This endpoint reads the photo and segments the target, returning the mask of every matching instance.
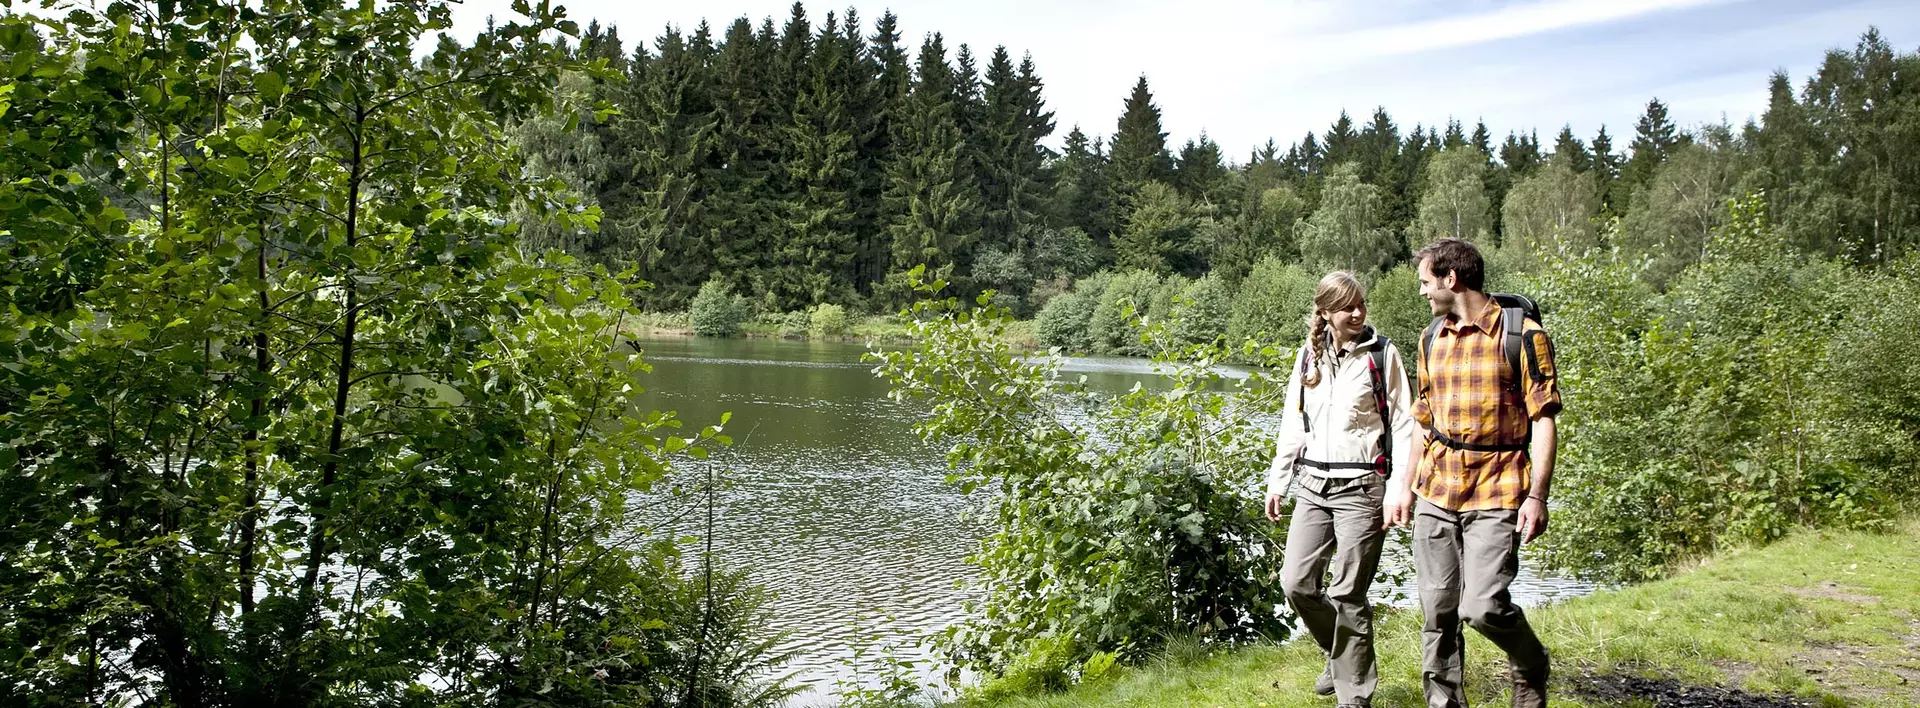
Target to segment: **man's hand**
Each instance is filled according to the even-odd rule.
[[[1412,521],[1412,510],[1414,503],[1414,495],[1410,487],[1396,492],[1389,492],[1384,507],[1383,530],[1390,528],[1410,525]]]
[[[1520,509],[1516,526],[1516,533],[1520,535],[1523,543],[1530,543],[1541,535],[1545,533],[1548,527],[1548,512],[1547,505],[1538,498],[1529,496],[1523,503]]]
[[[1265,514],[1268,519],[1273,522],[1279,522],[1285,514],[1285,509],[1287,498],[1285,494],[1270,494],[1266,497],[1265,504]]]

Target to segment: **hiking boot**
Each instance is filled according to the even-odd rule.
[[[1544,665],[1532,671],[1523,671],[1510,665],[1510,672],[1514,681],[1512,696],[1512,708],[1545,708],[1547,704],[1547,695],[1546,691],[1550,672],[1548,666]]]
[[[1330,696],[1334,695],[1336,691],[1331,674],[1331,667],[1327,666],[1317,680],[1314,687],[1314,691],[1317,695],[1324,696]]]

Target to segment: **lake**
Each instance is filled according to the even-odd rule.
[[[860,358],[868,349],[859,343],[748,339],[657,338],[636,341],[654,371],[640,376],[644,407],[676,410],[690,432],[732,413],[728,429],[736,443],[692,474],[719,473],[727,484],[715,500],[713,544],[719,566],[745,570],[773,592],[771,628],[791,635],[782,648],[796,653],[790,669],[810,691],[796,705],[823,704],[858,643],[909,643],[963,618],[961,584],[974,576],[963,560],[986,529],[962,518],[971,500],[947,483],[943,451],[922,443],[910,428],[922,413],[916,405],[888,400],[887,387]],[[1068,359],[1064,370],[1087,375],[1090,387],[1119,393],[1154,378],[1149,362],[1135,359],[1090,357]],[[1513,589],[1523,606],[1591,591],[1591,586],[1566,579],[1538,576],[1525,568]],[[679,532],[700,533],[704,524],[703,509],[675,527]],[[1396,588],[1376,587],[1377,595],[1390,598]]]

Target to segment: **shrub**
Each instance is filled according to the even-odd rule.
[[[944,632],[935,642],[963,668],[981,673],[984,685],[1014,692],[1054,688],[1109,662],[1103,652],[1134,661],[1149,656],[1170,637],[1198,635],[1212,644],[1286,638],[1292,618],[1279,603],[1280,526],[1264,520],[1247,475],[1268,460],[1273,440],[1257,422],[1277,413],[1279,383],[1261,371],[1231,383],[1215,367],[1158,359],[1169,371],[1164,389],[1138,388],[1117,398],[1095,395],[1058,377],[1058,359],[1031,363],[1003,341],[1011,318],[994,307],[965,312],[947,301],[921,303],[912,350],[872,354],[897,397],[932,401],[933,415],[917,427],[928,440],[949,448],[954,478],[964,491],[989,493],[997,525],[970,559],[982,569],[967,621]]]
[[[838,305],[829,303],[816,305],[811,312],[810,321],[810,332],[812,336],[818,338],[843,336],[848,330],[848,320],[845,309]]]
[[[1088,332],[1092,352],[1105,354],[1138,355],[1146,353],[1145,345],[1140,341],[1140,331],[1132,321],[1147,315],[1159,293],[1160,279],[1152,273],[1142,270],[1133,270],[1113,276],[1096,303],[1089,319]]]
[[[1179,345],[1209,344],[1225,334],[1232,305],[1231,291],[1218,276],[1210,274],[1188,284],[1181,292],[1175,305],[1173,320],[1170,324],[1173,341]]]
[[[812,329],[810,313],[805,310],[800,310],[776,315],[779,337],[801,339],[808,337]]]
[[[1071,352],[1091,352],[1095,347],[1089,330],[1093,311],[1112,279],[1111,273],[1102,272],[1074,283],[1070,292],[1053,297],[1035,320],[1035,334],[1040,344],[1049,347],[1059,347]]]
[[[1259,346],[1274,346],[1291,354],[1306,337],[1306,319],[1318,277],[1297,266],[1270,257],[1261,260],[1243,281],[1232,305],[1228,322],[1227,337],[1230,342],[1240,342],[1251,339]]]
[[[1555,309],[1550,324],[1563,391],[1571,394],[1561,425],[1562,454],[1555,486],[1564,509],[1545,545],[1550,561],[1574,572],[1617,579],[1656,578],[1680,562],[1734,544],[1771,541],[1800,525],[1873,526],[1914,497],[1911,411],[1913,373],[1898,367],[1913,354],[1896,350],[1914,319],[1911,302],[1920,289],[1898,267],[1877,274],[1790,252],[1767,224],[1755,199],[1736,203],[1723,229],[1710,238],[1699,262],[1672,275],[1596,255],[1553,263],[1534,286]],[[1665,295],[1656,295],[1651,280],[1672,285]]]
[[[1432,320],[1431,308],[1428,302],[1420,296],[1417,272],[1412,264],[1402,264],[1384,273],[1374,281],[1368,292],[1368,319],[1378,332],[1392,340],[1405,358],[1410,376],[1414,370],[1412,358],[1416,355],[1420,333]]]
[[[715,278],[703,284],[690,304],[689,317],[692,331],[696,336],[717,337],[734,337],[740,333],[741,324],[747,317],[748,306],[744,298],[732,294],[729,286],[722,280]]]
[[[1084,352],[1090,350],[1090,340],[1087,334],[1087,324],[1095,303],[1095,298],[1079,293],[1068,293],[1052,298],[1036,317],[1035,332],[1040,344],[1047,347],[1058,347],[1070,352]]]

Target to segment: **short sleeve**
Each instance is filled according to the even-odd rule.
[[[1542,329],[1535,328],[1526,331],[1524,353],[1527,383],[1525,401],[1527,412],[1530,419],[1536,419],[1558,415],[1562,406],[1562,400],[1557,384],[1557,370],[1554,357],[1554,349],[1550,336]]]

